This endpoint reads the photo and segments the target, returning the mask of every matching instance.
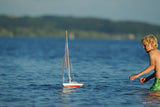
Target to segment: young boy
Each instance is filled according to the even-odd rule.
[[[158,45],[156,37],[152,35],[149,35],[145,37],[142,40],[143,48],[147,51],[145,52],[149,53],[150,64],[146,69],[139,73],[131,76],[130,77],[130,78],[128,79],[133,80],[139,77],[140,77],[140,76],[150,72],[150,71],[154,70],[154,73],[149,76],[146,78],[140,78],[140,81],[142,84],[146,82],[154,77],[155,77],[155,79],[154,83],[150,89],[153,91],[159,91],[160,89],[160,50],[156,49],[158,48]]]

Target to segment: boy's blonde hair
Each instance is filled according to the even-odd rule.
[[[150,43],[148,44],[152,43],[152,47],[154,48],[158,48],[157,38],[153,35],[148,35],[144,37],[141,42],[142,42],[143,46],[145,43]]]

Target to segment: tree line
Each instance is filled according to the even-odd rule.
[[[91,38],[89,37],[100,38],[126,38],[130,37],[134,38],[138,38],[144,35],[149,34],[153,34],[158,35],[160,32],[160,26],[146,23],[139,22],[125,21],[114,21],[105,19],[91,18],[87,18],[69,17],[51,16],[31,17],[26,16],[20,17],[13,16],[1,15],[0,18],[0,35],[3,36],[48,36],[59,37],[63,37],[65,36],[64,32],[65,28],[69,30],[71,35],[75,37],[86,37]]]

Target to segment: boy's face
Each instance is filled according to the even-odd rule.
[[[146,51],[147,53],[151,51],[153,48],[151,44],[152,43],[147,43],[146,41],[143,45],[143,47]]]

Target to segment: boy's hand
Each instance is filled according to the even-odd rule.
[[[137,74],[135,75],[130,76],[129,80],[131,81],[139,77],[138,76]]]
[[[140,81],[142,84],[146,82],[146,78],[140,78]]]

